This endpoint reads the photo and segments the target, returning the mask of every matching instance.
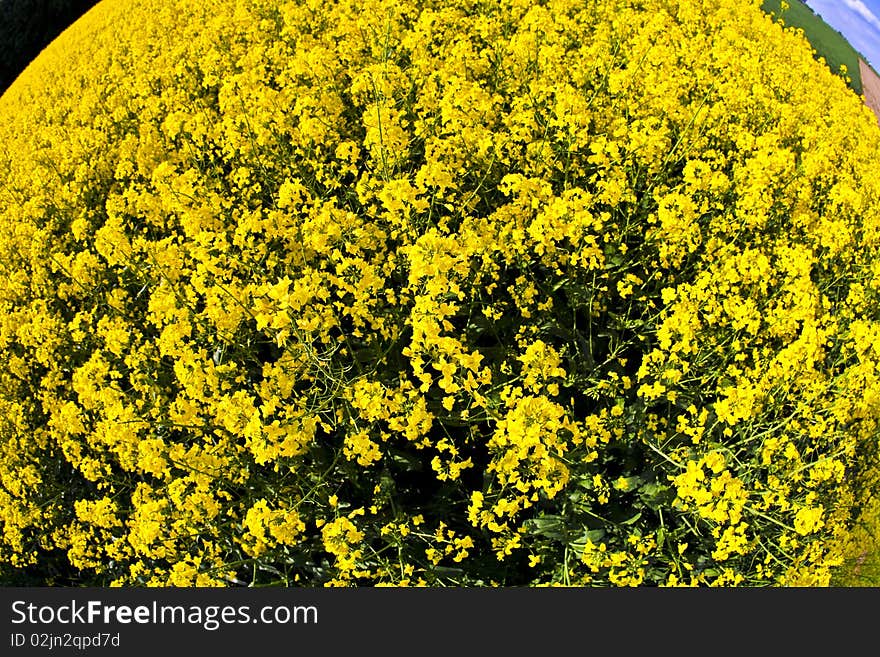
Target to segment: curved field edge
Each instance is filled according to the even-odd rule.
[[[294,160],[267,162],[259,157],[276,136],[272,122],[277,107],[261,98],[278,91],[249,76],[252,66],[262,66],[274,76],[288,54],[277,55],[250,30],[259,19],[271,21],[279,18],[268,5],[240,3],[238,12],[223,19],[240,21],[237,30],[223,30],[226,22],[209,22],[225,40],[223,44],[236,54],[226,71],[235,80],[240,103],[247,111],[239,113],[232,90],[223,88],[228,79],[210,77],[217,62],[199,51],[198,34],[187,34],[181,37],[182,44],[169,49],[155,47],[172,34],[175,7],[162,5],[165,16],[152,23],[152,35],[136,30],[131,52],[147,52],[152,59],[136,57],[132,61],[124,50],[117,50],[128,14],[121,3],[104,3],[65,38],[65,54],[81,52],[81,67],[56,58],[51,51],[0,101],[0,115],[11,125],[1,127],[9,137],[0,156],[0,174],[9,198],[13,199],[3,219],[7,235],[2,248],[5,279],[1,299],[16,315],[2,327],[6,352],[4,458],[14,464],[18,479],[4,478],[5,494],[22,499],[33,492],[26,489],[45,484],[39,477],[75,477],[89,497],[76,506],[76,514],[51,537],[37,537],[86,568],[102,569],[111,551],[114,558],[132,558],[131,550],[151,564],[148,568],[135,559],[130,572],[122,575],[146,582],[181,581],[206,574],[198,571],[198,563],[216,558],[218,553],[174,553],[187,547],[182,530],[191,526],[196,510],[191,504],[203,504],[203,510],[212,508],[195,465],[210,463],[210,455],[167,433],[150,434],[134,451],[106,434],[108,423],[122,436],[122,426],[134,427],[132,439],[147,437],[143,421],[125,413],[154,412],[157,423],[173,421],[168,408],[149,406],[152,394],[161,400],[161,390],[145,379],[136,382],[139,397],[117,408],[112,398],[123,390],[111,384],[112,372],[122,373],[126,342],[139,333],[129,330],[127,338],[111,315],[125,298],[149,294],[154,314],[164,308],[187,314],[191,309],[198,349],[204,350],[212,340],[215,348],[198,355],[186,350],[186,336],[174,336],[172,329],[157,346],[188,368],[195,361],[202,369],[216,374],[221,365],[233,368],[232,386],[238,387],[222,398],[186,400],[186,395],[197,395],[188,379],[194,372],[169,369],[169,362],[149,373],[171,380],[183,393],[168,403],[176,417],[193,414],[198,421],[220,417],[214,444],[235,454],[235,459],[219,451],[243,482],[223,482],[230,487],[226,492],[237,501],[238,521],[223,526],[224,531],[239,531],[224,549],[235,550],[248,564],[258,564],[263,554],[297,567],[297,561],[286,556],[304,533],[312,545],[308,554],[321,553],[326,561],[314,572],[334,570],[336,584],[357,581],[359,577],[406,578],[407,568],[422,568],[422,575],[442,578],[461,571],[459,563],[481,556],[469,553],[469,545],[479,544],[500,562],[517,548],[518,540],[531,546],[528,567],[539,571],[538,580],[567,583],[570,567],[588,582],[593,568],[614,583],[631,583],[644,576],[638,565],[621,569],[621,562],[640,564],[651,553],[667,550],[694,568],[710,569],[696,560],[688,562],[688,547],[693,551],[698,538],[707,542],[702,547],[720,560],[747,569],[749,560],[731,556],[746,548],[748,528],[733,520],[742,518],[743,508],[736,509],[746,484],[765,482],[758,476],[749,481],[745,476],[767,467],[781,467],[806,455],[808,460],[785,471],[794,476],[807,471],[819,484],[836,481],[844,462],[830,453],[810,461],[810,443],[797,430],[782,435],[790,446],[766,442],[755,463],[738,470],[737,458],[749,458],[748,451],[736,452],[739,439],[761,440],[776,420],[750,415],[771,402],[750,400],[746,395],[764,377],[777,377],[780,387],[775,393],[784,400],[782,403],[796,405],[797,392],[807,395],[810,403],[820,404],[824,394],[831,395],[837,406],[810,425],[810,439],[823,440],[825,428],[845,444],[842,449],[850,460],[856,444],[848,440],[846,421],[860,427],[863,448],[876,438],[875,409],[864,397],[877,394],[868,371],[861,369],[857,361],[874,357],[863,347],[873,328],[858,313],[874,312],[876,304],[870,297],[873,283],[866,290],[846,278],[847,289],[827,287],[828,282],[810,270],[847,277],[850,266],[869,276],[876,255],[877,187],[872,187],[870,173],[858,168],[877,155],[877,130],[840,81],[807,64],[796,44],[751,14],[745,19],[723,3],[711,5],[728,19],[752,21],[751,25],[777,40],[802,67],[797,69],[807,90],[792,88],[788,70],[743,71],[763,96],[749,97],[738,93],[736,81],[721,77],[718,98],[705,89],[714,88],[705,70],[696,71],[705,87],[688,88],[685,80],[675,76],[675,68],[663,68],[660,75],[642,87],[642,73],[636,66],[619,68],[619,74],[610,77],[618,93],[629,88],[645,90],[636,103],[625,92],[602,110],[613,116],[620,103],[628,120],[641,120],[642,142],[638,147],[625,132],[614,133],[625,126],[601,123],[606,113],[590,117],[599,127],[593,144],[586,144],[584,154],[573,152],[570,156],[595,175],[588,193],[597,197],[595,213],[608,212],[602,232],[593,236],[595,220],[591,216],[582,227],[591,240],[606,235],[609,249],[594,256],[601,268],[591,263],[572,265],[569,273],[578,284],[567,287],[565,278],[559,280],[565,295],[584,289],[586,273],[605,281],[610,292],[596,295],[597,304],[607,305],[609,313],[598,317],[608,327],[613,319],[622,322],[612,338],[633,342],[626,349],[636,363],[615,365],[613,371],[583,370],[585,378],[576,383],[586,387],[589,375],[601,375],[606,387],[591,392],[597,399],[583,394],[578,403],[591,412],[593,437],[579,424],[583,414],[564,407],[565,400],[559,395],[559,385],[573,386],[558,370],[577,372],[587,365],[580,360],[562,360],[553,332],[524,322],[523,343],[510,362],[491,360],[500,352],[491,344],[476,352],[446,352],[443,361],[419,344],[406,345],[409,351],[449,372],[450,382],[443,379],[440,394],[435,382],[427,384],[432,413],[438,418],[459,407],[466,395],[460,392],[465,384],[482,395],[479,381],[467,380],[466,371],[482,376],[478,355],[493,365],[488,375],[504,382],[505,399],[481,401],[503,415],[499,430],[481,435],[496,452],[475,452],[457,460],[455,450],[463,447],[428,432],[425,457],[390,444],[382,436],[383,424],[413,420],[412,412],[407,417],[382,417],[380,409],[404,404],[396,398],[411,391],[407,378],[418,368],[405,358],[386,363],[401,369],[401,381],[386,377],[384,371],[375,370],[362,380],[344,380],[346,402],[339,407],[375,432],[354,431],[330,414],[320,420],[330,426],[323,438],[330,446],[334,437],[344,442],[335,446],[345,469],[333,458],[326,463],[332,479],[313,488],[294,480],[302,488],[295,502],[305,520],[302,525],[289,519],[299,517],[283,506],[287,499],[261,487],[259,497],[249,497],[249,487],[264,486],[261,477],[271,476],[273,462],[296,477],[301,459],[300,444],[273,443],[267,431],[278,427],[251,427],[233,416],[234,405],[247,408],[252,390],[234,378],[253,375],[215,343],[220,330],[245,327],[247,334],[260,337],[258,354],[266,366],[260,378],[283,386],[282,379],[271,367],[279,357],[270,344],[286,345],[295,351],[296,344],[289,345],[291,319],[303,320],[303,331],[314,317],[296,315],[292,295],[303,292],[292,287],[283,267],[269,275],[252,263],[251,275],[263,278],[255,283],[234,280],[237,298],[253,315],[249,320],[231,314],[216,298],[226,299],[221,290],[213,290],[187,310],[186,304],[178,308],[166,289],[163,297],[152,287],[160,284],[134,272],[128,260],[128,247],[144,250],[138,264],[146,267],[147,258],[181,258],[177,244],[162,240],[161,218],[175,214],[187,223],[181,235],[182,244],[191,249],[207,248],[198,228],[211,232],[211,214],[200,204],[200,198],[214,201],[211,193],[233,184],[249,203],[265,203],[270,211],[302,203],[310,195],[331,205],[341,198],[302,189],[291,181]],[[413,197],[414,208],[422,204],[454,221],[442,209],[445,205],[464,206],[489,179],[493,190],[486,200],[493,214],[453,218],[462,223],[460,232],[442,226],[408,237],[388,183],[415,172],[406,170],[407,158],[394,157],[383,141],[370,138],[369,100],[362,115],[341,112],[363,147],[354,164],[373,171],[390,171],[392,176],[371,181],[380,192],[370,199],[369,184],[362,193],[373,202],[378,227],[401,231],[407,240],[398,280],[404,295],[414,294],[412,302],[436,309],[437,295],[421,285],[441,285],[445,291],[464,284],[469,295],[486,287],[467,280],[466,275],[479,275],[468,268],[478,261],[485,266],[518,270],[525,281],[522,293],[513,285],[497,293],[498,306],[523,315],[547,308],[548,299],[563,303],[564,295],[533,299],[539,288],[527,282],[539,272],[552,271],[555,262],[547,253],[571,255],[560,245],[569,237],[553,238],[553,215],[535,213],[530,198],[544,198],[547,206],[579,202],[578,197],[563,196],[564,181],[554,178],[545,160],[526,151],[525,161],[516,164],[541,181],[541,175],[548,176],[547,190],[529,181],[529,176],[508,178],[488,166],[486,174],[462,181],[443,179],[433,196]],[[706,378],[707,396],[700,388],[676,387],[675,373],[669,373],[681,355],[695,348],[700,357],[719,366],[718,356],[727,344],[740,343],[737,331],[749,336],[748,342],[762,344],[760,313],[757,319],[747,300],[756,297],[763,300],[762,282],[749,263],[772,263],[789,269],[770,272],[785,282],[779,282],[779,313],[799,313],[786,329],[783,323],[766,325],[779,340],[793,348],[783,352],[770,368],[750,371],[726,362],[727,379]],[[469,503],[475,520],[455,527],[453,538],[440,529],[441,516],[416,489],[406,491],[408,509],[404,519],[394,517],[391,506],[374,511],[364,502],[370,499],[369,492],[398,484],[372,467],[377,458],[390,471],[393,468],[424,467],[424,472],[437,472],[436,490],[446,493],[458,504]],[[791,570],[775,574],[782,582],[824,581],[828,567],[825,549],[817,539],[811,545],[810,535],[823,529],[823,521],[846,521],[846,507],[822,509],[809,496],[796,500],[798,507],[780,511],[771,503],[760,512],[780,513],[769,522],[794,524],[794,530],[773,537],[787,540],[780,550],[792,550],[792,541],[805,541],[812,546],[805,559],[812,560],[801,573],[793,563]],[[676,225],[671,210],[676,203],[686,203],[675,190],[684,175],[684,189],[700,198],[701,193],[712,199],[713,187],[725,187],[723,178],[735,179],[740,186],[731,200],[737,204],[739,219],[754,223],[745,230],[732,228],[723,206],[707,210],[704,224]],[[714,165],[719,176],[707,179],[703,190],[697,157],[680,158],[687,175],[673,168],[668,172],[664,168],[675,146],[689,147],[707,134],[733,149],[732,162]],[[108,194],[118,196],[125,183],[145,186],[149,193],[135,203],[157,202],[168,205],[141,209],[157,226],[146,226],[146,239],[133,226],[118,221],[122,213],[107,202]],[[532,447],[536,451],[518,456],[513,438],[526,417],[537,409],[547,415],[548,424],[561,410],[565,425],[556,437],[542,435]],[[406,80],[405,60],[388,61],[395,49],[387,47],[388,26],[399,27],[389,18],[371,25],[381,38],[371,43],[370,62],[392,71],[393,64],[405,75],[391,80],[387,94],[399,94],[400,103],[410,102],[405,87],[394,87]],[[314,254],[325,254],[324,238],[338,240],[338,222],[352,218],[330,207],[328,215],[307,216],[312,225],[324,225],[325,233],[305,233],[284,257],[293,258],[294,246],[301,249],[304,242]],[[818,212],[805,187],[795,189],[800,196],[787,197],[779,184],[780,175],[812,170],[828,212]],[[398,546],[409,560],[400,563],[400,574],[373,565],[366,569],[357,563],[385,541]],[[579,485],[566,489],[581,535],[570,537],[559,528],[560,515],[549,512],[567,477]],[[663,498],[671,493],[679,506],[677,512],[703,526],[688,545],[685,525],[664,525],[662,535],[647,520],[671,513]],[[63,293],[72,303],[81,303],[93,319],[82,318],[64,327],[60,310],[44,311],[57,301],[50,293],[63,280]],[[688,334],[689,319],[698,320],[704,300],[718,306],[713,312],[725,329],[734,322],[739,328],[720,338],[706,321],[698,339]],[[322,116],[315,117],[315,105],[280,105],[295,113],[293,126],[303,135],[306,127],[320,132]],[[499,230],[510,241],[504,250],[497,245],[472,253],[474,245],[459,241],[459,233],[475,239],[486,229]],[[57,473],[35,471],[27,455],[61,450],[68,462]],[[216,103],[221,96],[230,115],[219,123],[227,133],[213,131],[200,112],[199,102]],[[668,119],[679,137],[677,143],[652,122],[657,116],[638,114],[643,104],[653,103],[673,115]],[[455,141],[455,135],[433,135],[424,141],[464,159],[471,167],[478,163]],[[796,223],[788,215],[767,216],[772,207],[762,207],[764,195],[770,190],[781,203],[798,201],[799,214]],[[74,267],[82,273],[88,262],[101,274],[89,296],[76,287],[83,281],[62,273]],[[221,277],[239,265],[233,259],[218,259],[210,250],[200,252],[213,277]],[[666,453],[657,427],[661,419],[680,424],[675,452]],[[825,298],[841,314],[839,334],[810,313],[820,312]],[[434,271],[426,252],[450,259],[460,279],[448,280]],[[427,326],[424,334],[445,338],[430,348],[453,349],[456,336],[441,323]],[[151,523],[159,516],[185,523],[165,544]],[[664,452],[653,471],[627,469],[634,454],[642,458],[657,450]],[[413,549],[411,536],[433,535],[418,529],[424,522],[435,532],[430,556]],[[684,107],[663,107],[662,84],[680,85]],[[325,354],[315,362],[308,353],[300,353],[315,377],[323,361],[335,367],[343,355]],[[210,166],[212,157],[228,158],[215,181],[201,175],[200,166]],[[735,571],[704,575],[697,583],[737,583]],[[491,458],[484,474],[490,483],[469,474],[467,461]],[[618,514],[606,528],[587,518],[601,507]],[[719,48],[715,55],[747,57],[735,49],[736,36],[719,30],[719,41],[730,40],[730,53]],[[558,461],[541,452],[549,443],[555,449],[571,451],[564,470]],[[633,176],[633,171],[656,177],[656,196],[644,194],[643,181]],[[528,221],[521,234],[507,235],[501,218]],[[124,483],[138,479],[152,483],[126,501]],[[649,323],[645,337],[651,349],[641,352],[638,339],[626,331]],[[706,477],[720,482],[723,505],[712,502],[712,490],[702,487]],[[511,464],[545,469],[538,476],[517,479],[523,476],[508,469]],[[254,39],[268,49],[252,53],[236,41],[238,34]],[[620,475],[613,482],[603,481],[602,471],[585,465],[596,460]],[[502,134],[482,133],[481,148],[492,149],[493,143],[505,144]],[[696,29],[687,2],[676,17],[688,29]],[[735,116],[741,127],[714,134],[712,125],[726,125],[724,117]],[[366,537],[368,512],[382,518],[382,526]],[[514,369],[526,382],[526,389],[504,378],[506,367]],[[523,521],[521,535],[505,533],[505,519]],[[526,496],[493,480],[492,477],[505,477],[525,488]],[[66,508],[50,496],[42,501],[63,519]],[[538,9],[520,34],[530,36],[529,30],[542,26]],[[249,233],[272,229],[268,226],[240,225],[242,239],[248,239]],[[633,19],[632,30],[643,29],[654,35],[658,25]],[[321,75],[293,55],[299,75]],[[215,150],[197,151],[195,157],[185,150],[201,139]],[[834,379],[823,379],[823,368],[826,362],[839,363]],[[15,518],[19,528],[36,527],[39,516]],[[102,484],[118,486],[119,501],[102,495]],[[661,284],[645,283],[653,278],[645,269],[661,270],[667,278]],[[708,270],[702,278],[696,268],[679,270],[681,262],[698,262]],[[772,232],[780,226],[791,230],[799,241],[793,247],[786,236]],[[791,107],[792,115],[761,113],[765,103],[768,108]],[[797,378],[786,380],[786,367],[810,378],[809,387]],[[590,440],[607,443],[614,447],[594,456]],[[462,122],[460,128],[474,130],[469,113],[448,119]],[[188,497],[174,483],[183,480],[201,495]],[[469,318],[447,308],[449,324],[453,326]],[[468,426],[468,417],[455,416],[443,428]],[[140,333],[139,341],[153,339],[148,327],[129,322]],[[716,274],[731,277],[733,289],[720,290]],[[326,262],[307,270],[308,275],[327,276]],[[353,307],[343,307],[350,321],[366,321]],[[184,409],[184,402],[208,403],[208,411]],[[864,254],[849,254],[847,246],[854,242],[869,250]],[[377,486],[353,489],[352,475]],[[174,558],[182,568],[163,570],[162,559]],[[377,240],[373,233],[353,245],[363,249]],[[638,515],[619,515],[634,503],[643,504]],[[828,152],[811,152],[809,143],[830,144]],[[821,99],[808,92],[814,85],[831,92]],[[527,266],[514,261],[518,250],[529,252]],[[850,140],[847,130],[864,130],[865,140]],[[639,387],[615,383],[622,377],[638,378]],[[686,473],[671,469],[669,462],[686,461]],[[132,518],[125,517],[117,505],[134,505]],[[730,347],[748,364],[749,352],[741,347]],[[632,432],[633,441],[614,439],[615,432]],[[380,113],[386,130],[395,124],[393,116]],[[646,208],[636,209],[629,196],[644,198]],[[770,243],[748,241],[768,230]],[[825,114],[831,110],[845,110],[846,121]],[[265,190],[256,190],[246,176],[257,176]],[[102,468],[109,467],[117,482],[102,479]],[[645,48],[636,35],[615,35]],[[91,386],[90,376],[106,382],[105,390]],[[603,556],[599,545],[614,544],[613,554]],[[638,285],[637,316],[629,299]],[[146,116],[159,121],[149,129],[139,122]],[[641,373],[638,360],[659,364]],[[677,394],[694,403],[694,410],[676,401]],[[701,410],[711,411],[715,418],[708,427]],[[636,264],[633,268],[622,266],[629,251]],[[8,534],[10,516],[5,517],[8,544],[14,544],[16,537]],[[712,537],[711,530],[726,527],[731,532]],[[674,41],[662,45],[678,57]],[[456,94],[453,90],[439,100],[448,104]],[[65,135],[76,126],[76,140],[66,140]],[[586,147],[597,145],[601,134],[604,146],[591,152]],[[407,140],[396,140],[396,148],[406,151]],[[76,397],[63,387],[74,380]],[[518,63],[526,70],[531,61],[524,55]],[[649,239],[641,229],[658,224],[663,228],[648,231]],[[799,304],[816,296],[820,300],[813,306]],[[676,484],[671,488],[663,477],[675,475]],[[126,82],[123,74],[135,81],[116,96]],[[482,432],[494,426],[486,420],[478,427]],[[77,237],[75,245],[66,237],[68,228]],[[626,452],[628,441],[643,452]],[[644,223],[630,228],[627,216]],[[800,269],[796,254],[811,266]],[[188,25],[210,16],[193,15]],[[24,319],[25,332],[11,325]],[[344,299],[343,282],[333,282]],[[555,10],[563,12],[566,3],[553,3]],[[317,205],[313,198],[306,203],[309,212]],[[296,5],[284,6],[296,18]],[[66,354],[71,360],[66,365],[57,356]],[[510,152],[497,151],[498,158],[510,157]],[[355,368],[358,362],[344,361],[343,366]],[[30,514],[49,512],[23,507]],[[40,373],[38,385],[33,377],[20,375]],[[104,371],[104,363],[114,362],[113,369]],[[369,85],[359,90],[369,99]],[[101,546],[96,539],[103,536],[109,542]],[[557,99],[544,90],[548,103]],[[215,230],[218,240],[228,229]],[[840,239],[824,242],[829,233]],[[92,352],[77,351],[85,343]],[[563,564],[565,569],[552,570],[555,563]],[[366,320],[380,326],[375,315]],[[835,492],[822,489],[833,501]],[[70,106],[70,97],[76,97],[78,105]],[[97,449],[98,460],[86,448]],[[368,269],[376,277],[382,269]],[[554,326],[555,331],[564,331],[565,325]],[[320,454],[308,454],[319,463]],[[517,127],[528,132],[529,123]],[[556,363],[544,371],[543,363]],[[451,371],[449,363],[461,360]],[[492,504],[481,507],[484,497]],[[57,102],[47,102],[57,92]],[[664,181],[675,176],[673,186]],[[572,395],[582,395],[576,385]],[[115,9],[119,20],[110,20]],[[605,54],[613,53],[613,41]],[[774,129],[785,138],[778,141]],[[749,520],[760,527],[761,519]],[[344,367],[332,375],[342,376]]]
[[[0,94],[2,94],[26,66],[38,55],[41,50],[87,10],[95,4],[97,0],[0,0],[0,15],[4,16],[0,24]]]
[[[781,10],[782,0],[762,0],[762,9],[776,19],[780,20],[789,28],[803,30],[803,34],[815,52],[815,58],[822,58],[834,74],[841,74],[841,66],[845,67],[849,85],[858,94],[862,94],[861,74],[859,64],[861,57],[845,37],[829,25],[808,6],[800,0],[784,0],[788,8]]]

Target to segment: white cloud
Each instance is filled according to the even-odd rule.
[[[877,28],[880,29],[880,18],[877,17],[865,3],[860,0],[843,0],[843,4],[861,16],[863,19]]]

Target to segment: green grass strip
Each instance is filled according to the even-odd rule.
[[[845,65],[850,79],[849,86],[858,94],[862,94],[862,85],[858,62],[860,55],[842,35],[828,24],[809,7],[799,0],[787,0],[788,8],[783,11],[780,7],[782,0],[763,0],[761,9],[777,18],[781,17],[786,26],[802,29],[806,38],[814,48],[816,58],[822,57],[835,73],[839,73],[841,65]]]

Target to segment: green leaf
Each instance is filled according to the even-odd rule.
[[[561,517],[557,515],[547,515],[538,518],[534,518],[526,521],[525,525],[529,533],[539,535],[558,540],[564,540],[565,536],[565,531],[564,524]]]
[[[569,548],[573,549],[579,558],[582,554],[588,542],[595,544],[599,544],[605,535],[605,530],[603,529],[586,530],[581,537],[569,544]]]
[[[651,508],[656,508],[659,506],[665,506],[668,504],[672,491],[671,487],[655,482],[644,483],[637,491],[641,499]]]

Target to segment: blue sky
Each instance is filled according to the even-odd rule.
[[[866,60],[876,71],[880,72],[880,0],[804,0],[808,5],[830,25],[841,33]]]

